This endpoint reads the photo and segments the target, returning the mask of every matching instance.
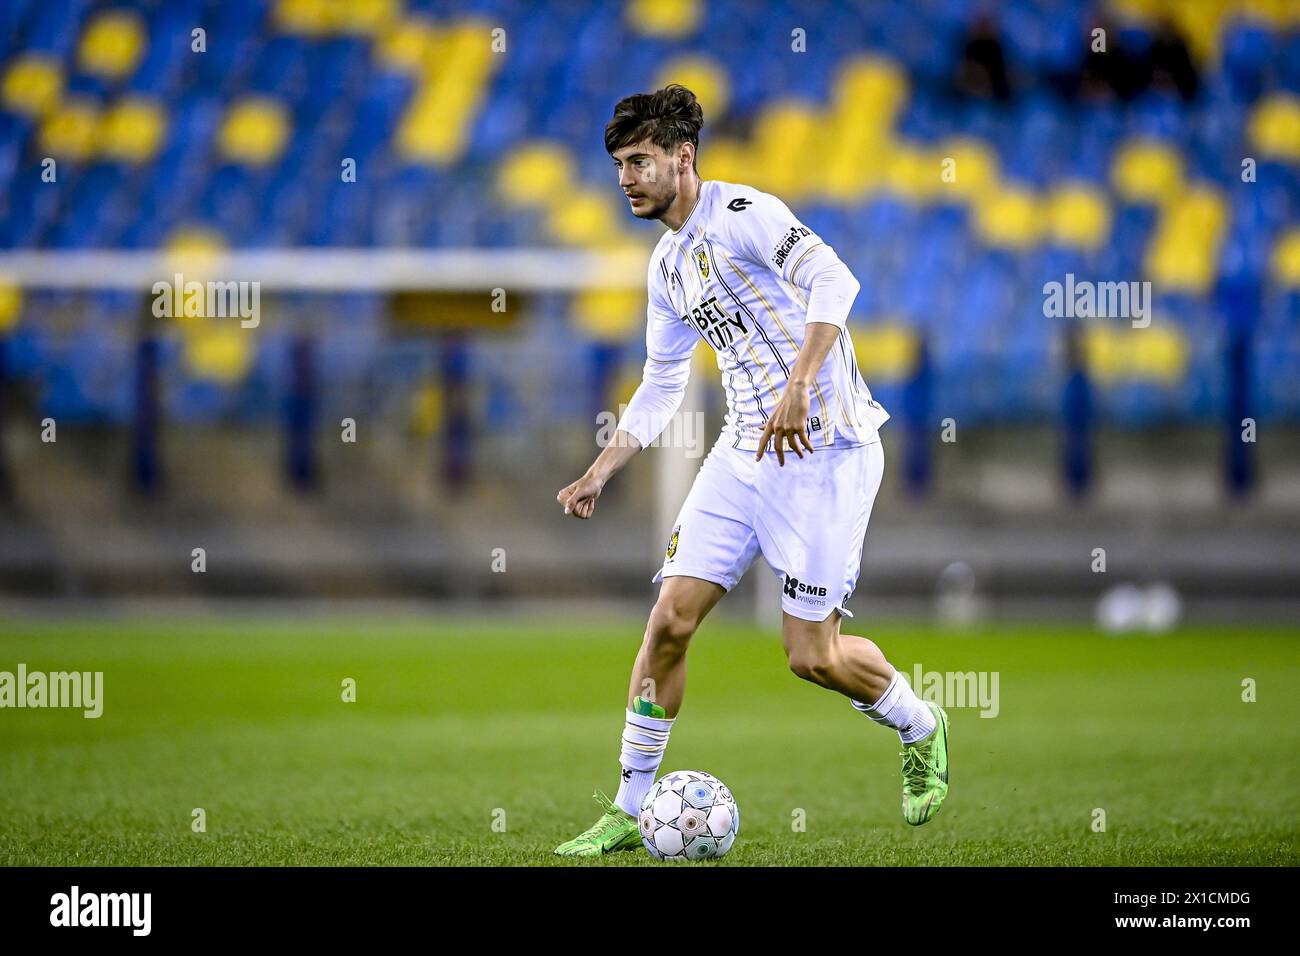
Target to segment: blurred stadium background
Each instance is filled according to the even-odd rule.
[[[594,523],[565,520],[553,496],[591,461],[600,414],[630,397],[644,357],[644,264],[661,226],[636,222],[622,207],[600,134],[618,97],[676,80],[695,90],[706,108],[700,174],[774,191],[836,248],[863,283],[850,323],[865,378],[894,417],[885,433],[888,473],[867,543],[862,583],[851,605],[860,613],[1089,615],[1108,586],[1170,583],[1190,614],[1292,618],[1300,604],[1300,5],[1290,0],[1005,0],[882,0],[764,7],[727,0],[623,0],[609,4],[336,0],[6,1],[0,9],[0,606],[10,610],[117,599],[359,598],[501,605],[511,599],[648,606],[651,578],[693,461],[681,447],[652,450],[607,489]],[[1078,279],[1153,283],[1152,324],[1044,318],[1043,285]],[[155,317],[153,283],[184,279],[260,282],[257,327],[226,316]],[[710,356],[699,351],[692,402],[716,433],[723,402]],[[752,573],[728,612],[777,614]],[[195,547],[206,549],[206,573],[190,570]]]

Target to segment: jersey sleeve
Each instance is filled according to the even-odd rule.
[[[691,356],[699,338],[693,327],[678,316],[666,299],[665,290],[666,283],[662,263],[651,267],[648,279],[648,297],[646,342],[648,358],[660,362],[674,362]]]
[[[827,322],[844,329],[853,302],[860,288],[859,284],[832,248],[797,218],[784,202],[768,193],[755,193],[746,206],[743,199],[734,199],[728,208],[734,216],[732,227],[735,246],[744,258],[768,270],[802,291],[808,306],[806,322]]]
[[[629,401],[616,428],[634,436],[642,448],[648,447],[664,429],[680,407],[685,395],[690,373],[690,359],[688,357],[674,362],[660,362],[650,357],[645,363],[642,380]]]
[[[617,426],[635,437],[642,448],[647,447],[663,430],[681,405],[689,378],[691,357],[699,338],[693,328],[678,317],[665,301],[662,266],[652,265],[648,278],[647,334],[647,358],[643,370],[642,381],[631,398]]]
[[[745,259],[770,271],[785,280],[793,282],[801,259],[812,249],[824,244],[821,238],[799,220],[783,201],[769,194],[757,192],[750,196],[737,197],[728,204],[727,213],[734,246]]]

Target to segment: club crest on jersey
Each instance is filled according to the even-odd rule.
[[[702,279],[708,280],[710,273],[710,269],[709,260],[705,249],[702,245],[697,247],[694,251],[695,259]]]
[[[680,528],[679,524],[672,531],[666,551],[665,556],[665,560],[671,560],[675,555],[677,550]]]

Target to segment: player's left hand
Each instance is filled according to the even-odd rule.
[[[810,402],[807,389],[788,385],[778,404],[765,425],[759,440],[756,462],[762,459],[769,439],[775,438],[774,448],[780,466],[784,467],[784,445],[788,442],[789,448],[801,459],[805,456],[799,446],[801,443],[810,455],[814,451],[807,430],[807,422]]]

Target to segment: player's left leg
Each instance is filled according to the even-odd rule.
[[[841,613],[834,609],[824,621],[809,620],[787,613],[783,613],[783,642],[792,672],[804,679],[847,696],[854,707],[875,722],[898,732],[902,744],[903,814],[908,823],[921,826],[937,813],[948,792],[947,715],[938,705],[921,701],[906,680],[892,666],[875,643],[866,638],[841,633]]]
[[[802,678],[845,695],[862,714],[898,732],[903,746],[903,813],[908,822],[919,826],[936,813],[947,792],[947,716],[938,706],[923,703],[872,640],[841,633],[841,618],[853,615],[844,607],[858,580],[864,536],[884,469],[883,448],[879,442],[855,448],[823,450],[802,460],[787,460],[785,468],[767,468],[760,477],[763,500],[783,503],[783,507],[763,510],[755,524],[763,557],[782,578],[783,638],[791,669]]]

